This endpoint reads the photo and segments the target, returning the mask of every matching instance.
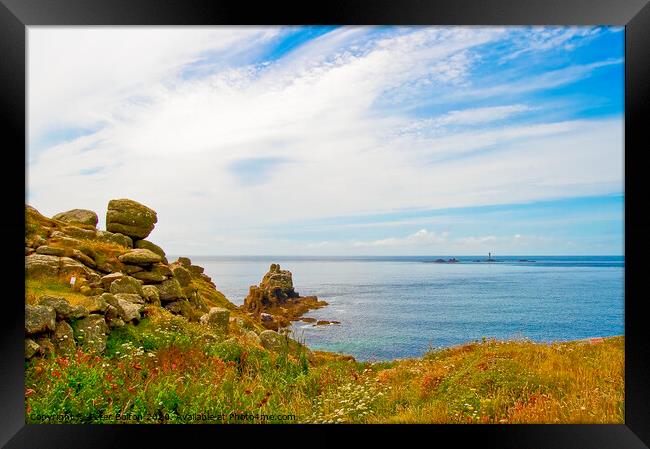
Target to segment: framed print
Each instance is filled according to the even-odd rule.
[[[254,6],[225,1],[188,3],[2,0],[0,38],[5,170],[7,256],[3,262],[10,291],[4,303],[2,441],[7,447],[113,445],[137,432],[184,432],[228,432],[250,427],[213,425],[248,424],[265,438],[296,429],[342,439],[349,432],[421,434],[421,438],[513,448],[548,447],[644,448],[649,444],[648,359],[640,285],[643,251],[641,156],[649,144],[642,117],[648,108],[650,7],[646,1],[553,2],[492,0],[485,2],[328,2],[314,9],[274,4]]]

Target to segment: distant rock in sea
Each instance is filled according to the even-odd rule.
[[[432,262],[437,263],[458,263],[459,261],[455,258],[451,258],[447,260],[440,258]]]
[[[318,300],[316,296],[301,297],[294,289],[291,271],[281,269],[279,264],[271,264],[269,270],[264,276],[261,283],[257,286],[251,286],[241,308],[268,329],[277,330],[282,327],[288,327],[291,321],[297,320],[309,310],[324,307],[328,302]]]

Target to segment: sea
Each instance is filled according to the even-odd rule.
[[[494,256],[490,262],[487,256],[313,257],[265,256],[220,257],[194,256],[192,262],[202,266],[218,287],[236,306],[242,304],[250,286],[258,284],[273,262],[292,272],[295,290],[303,296],[314,295],[330,304],[326,307],[311,311],[304,316],[341,323],[317,326],[299,321],[293,323],[291,330],[294,337],[314,349],[350,354],[361,361],[377,361],[421,356],[431,350],[489,338],[506,339],[527,339],[538,342],[562,341],[624,334],[624,256],[536,256]]]

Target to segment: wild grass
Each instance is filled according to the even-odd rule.
[[[43,278],[38,278],[26,277],[25,281],[26,301],[27,304],[36,304],[41,296],[48,295],[66,298],[71,305],[85,305],[90,301],[89,297],[83,295],[77,291],[74,291],[71,286],[69,277],[62,277],[55,278],[51,277]]]
[[[326,353],[316,353],[316,363],[311,364],[302,356],[270,352],[241,338],[226,338],[159,309],[136,326],[127,326],[111,332],[104,356],[93,356],[79,351],[73,357],[43,358],[26,362],[26,413],[28,422],[43,422],[43,415],[67,415],[70,422],[96,423],[151,422],[316,423],[623,423],[623,337],[608,338],[593,344],[582,342],[539,344],[526,341],[489,341],[430,352],[421,358],[388,362],[359,362]],[[251,415],[259,418],[244,420],[234,415]],[[295,420],[281,420],[279,416],[295,415]],[[213,417],[194,421],[196,416]]]
[[[137,422],[158,422],[162,417],[167,422],[188,422],[188,415],[227,415],[225,421],[240,422],[230,414],[259,413],[270,416],[275,415],[296,414],[310,405],[310,397],[317,394],[319,377],[317,370],[310,370],[305,360],[295,358],[287,354],[274,354],[255,346],[246,346],[235,340],[205,339],[204,327],[185,322],[180,318],[161,313],[140,323],[137,327],[129,326],[110,333],[105,356],[92,356],[79,351],[71,358],[64,357],[39,359],[26,364],[26,410],[28,422],[42,422],[42,416],[71,416],[70,422],[125,422],[117,416],[130,415],[137,418]]]
[[[392,390],[368,422],[481,423],[623,423],[624,416],[624,337],[611,337],[603,340],[542,344],[525,341],[499,341],[493,340],[431,352],[421,359],[401,362],[394,367],[377,371],[377,381]]]

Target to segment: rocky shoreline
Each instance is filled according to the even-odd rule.
[[[25,255],[25,271],[27,284],[25,312],[25,357],[72,354],[78,349],[99,354],[103,353],[112,330],[126,326],[136,326],[142,319],[161,310],[202,325],[217,338],[245,338],[266,349],[276,351],[285,348],[294,353],[305,353],[312,359],[312,352],[296,341],[274,332],[286,324],[286,319],[297,318],[308,310],[327,305],[313,297],[301,298],[293,289],[291,274],[279,268],[266,276],[258,289],[251,288],[252,297],[247,304],[252,310],[242,310],[227,300],[201,266],[194,265],[189,258],[181,257],[170,263],[161,247],[146,239],[154,228],[158,218],[156,212],[148,207],[130,199],[118,199],[109,201],[106,216],[106,230],[97,229],[98,217],[94,211],[75,209],[46,218],[31,206],[26,206]],[[269,326],[265,317],[267,305],[276,325]]]

